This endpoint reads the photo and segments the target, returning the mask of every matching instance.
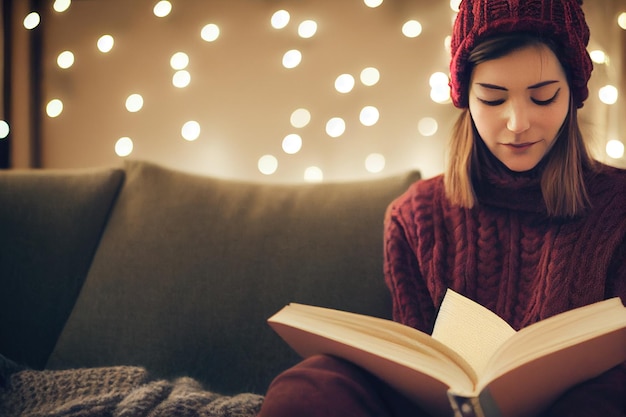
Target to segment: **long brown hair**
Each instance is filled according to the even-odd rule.
[[[547,160],[542,176],[541,183],[542,192],[548,214],[555,217],[572,217],[581,213],[590,203],[583,176],[584,170],[593,169],[595,164],[584,141],[578,122],[577,109],[570,97],[570,109],[552,148],[546,156]],[[471,208],[476,204],[476,197],[472,183],[472,174],[476,169],[475,142],[480,139],[468,108],[462,111],[454,126],[449,143],[448,158],[444,178],[446,194],[451,203],[462,207]],[[493,38],[477,46],[470,55],[469,62],[473,68],[482,62],[500,57],[514,50],[530,45],[544,44],[551,48],[558,58],[558,50],[550,41],[523,34],[516,34]],[[569,69],[564,68],[567,75]]]

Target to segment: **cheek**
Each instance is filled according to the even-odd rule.
[[[569,106],[563,107],[556,108],[551,112],[547,112],[543,114],[545,130],[550,133],[550,139],[554,140],[559,132],[563,126],[567,117],[569,110]]]
[[[470,113],[475,126],[480,136],[485,142],[489,142],[490,140],[501,128],[502,123],[499,122],[500,118],[496,111],[489,111],[489,108],[474,108],[473,111],[470,105]]]

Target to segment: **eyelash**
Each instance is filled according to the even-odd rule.
[[[555,101],[559,95],[560,91],[560,89],[558,89],[555,94],[554,96],[547,100],[543,101],[532,98],[531,99],[534,103],[541,106],[545,106],[549,105]]]
[[[531,97],[531,101],[537,105],[542,106],[546,106],[551,104],[556,100],[559,95],[560,91],[560,89],[558,89],[553,97],[552,97],[547,100],[537,100]],[[502,104],[506,101],[504,99],[491,101],[485,100],[479,98],[478,100],[484,104],[490,106],[497,106]]]

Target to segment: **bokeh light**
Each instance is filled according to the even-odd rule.
[[[270,175],[274,174],[277,170],[278,166],[278,162],[277,158],[272,155],[267,154],[259,158],[257,165],[260,172],[265,175]]]
[[[615,139],[607,142],[606,148],[606,152],[608,156],[614,159],[619,159],[624,156],[625,148],[624,144],[620,141]]]
[[[107,34],[100,37],[97,42],[97,48],[103,53],[107,53],[111,51],[113,47],[115,42],[113,37]]]
[[[313,183],[318,182],[322,182],[324,177],[323,172],[319,167],[315,166],[311,166],[307,168],[306,169],[304,173],[304,180],[307,182]]]
[[[283,57],[282,63],[285,68],[291,69],[296,67],[300,64],[302,59],[302,55],[300,51],[293,49],[295,50],[290,50],[285,53]]]
[[[343,119],[338,117],[334,117],[329,120],[326,125],[326,132],[330,137],[335,138],[339,137],[345,133],[346,127],[345,121]]]
[[[0,139],[4,139],[9,136],[10,131],[10,127],[8,123],[4,120],[0,120]]]
[[[53,99],[48,102],[48,103],[46,107],[46,113],[49,117],[54,118],[59,116],[63,111],[63,102],[59,99]]]
[[[57,60],[57,64],[60,68],[65,69],[67,69],[73,66],[75,59],[74,54],[70,51],[63,51],[58,55]]]
[[[215,24],[211,23],[204,26],[201,31],[201,37],[204,41],[209,42],[213,42],[217,40],[219,38],[220,34],[220,27]]]
[[[29,30],[31,30],[35,28],[39,25],[41,20],[40,15],[36,12],[30,12],[25,18],[23,22],[24,27]]]
[[[168,16],[171,12],[172,10],[172,6],[171,2],[166,0],[162,0],[162,1],[157,2],[153,9],[153,11],[154,15],[161,18],[164,17]]]
[[[298,35],[302,38],[310,38],[314,36],[317,31],[317,24],[315,21],[311,20],[306,20],[302,22],[301,22],[298,28]]]
[[[344,94],[349,92],[353,89],[355,84],[355,80],[353,76],[349,74],[341,74],[336,78],[335,83],[335,87],[336,91]]]
[[[188,121],[182,126],[181,131],[181,135],[185,140],[190,141],[196,141],[199,137],[201,132],[201,128],[200,124],[196,121]]]
[[[311,119],[311,113],[307,109],[303,108],[299,108],[294,111],[291,115],[290,119],[290,123],[293,127],[298,128],[302,128],[306,126],[310,123]]]
[[[290,15],[288,11],[284,10],[278,10],[272,15],[271,20],[271,26],[276,29],[281,29],[285,28],[288,24],[290,20]]]
[[[128,137],[122,137],[117,140],[115,147],[115,152],[118,156],[123,157],[127,157],[132,153],[134,146],[132,139]]]
[[[138,112],[143,106],[144,102],[143,97],[139,94],[135,93],[130,95],[129,95],[126,100],[125,105],[126,109],[130,112]]]
[[[602,102],[609,105],[613,105],[617,102],[619,94],[618,90],[615,86],[611,85],[607,85],[599,89],[598,94],[599,97]]]
[[[289,134],[283,139],[282,146],[283,151],[288,154],[293,154],[297,153],[301,150],[302,146],[302,139],[300,135],[296,134]]]

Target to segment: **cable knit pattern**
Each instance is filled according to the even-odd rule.
[[[427,331],[431,331],[436,312],[447,288],[451,288],[486,306],[518,329],[561,312],[617,295],[626,302],[626,171],[601,165],[597,172],[587,172],[585,176],[592,204],[583,217],[569,219],[553,219],[546,215],[540,188],[541,165],[529,172],[513,173],[493,158],[481,161],[482,171],[476,185],[478,204],[473,210],[450,206],[445,196],[442,176],[419,181],[389,206],[385,224],[385,277],[392,294],[394,320]],[[559,405],[561,411],[567,409],[571,416],[586,415],[577,412],[577,408],[589,410],[589,405],[579,407],[577,398],[590,398],[583,393],[593,392],[616,413],[603,415],[626,416],[626,389],[625,366],[604,375],[589,388],[569,397],[571,408]]]
[[[0,417],[7,417],[180,417],[253,417],[259,412],[263,397],[258,395],[245,393],[234,396],[224,396],[205,390],[196,380],[185,377],[171,381],[150,379],[144,368],[121,366],[117,367],[93,368],[54,371],[38,371],[26,370],[17,372],[11,375],[8,386],[0,392]]]

